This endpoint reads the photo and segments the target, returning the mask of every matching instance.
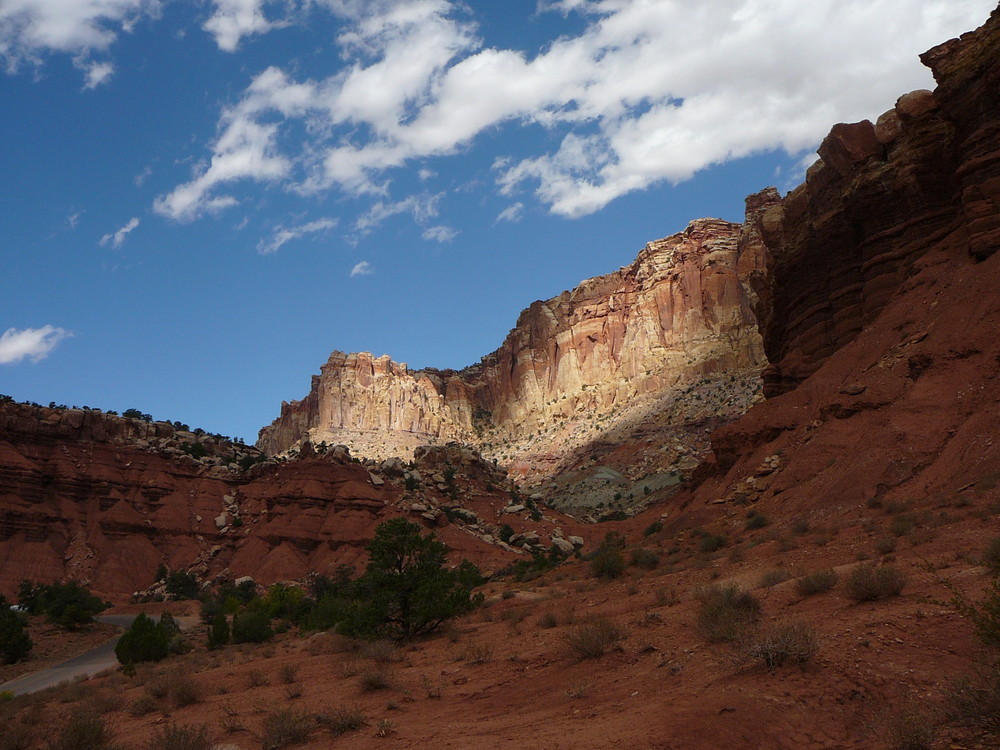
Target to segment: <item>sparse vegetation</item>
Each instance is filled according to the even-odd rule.
[[[790,579],[792,574],[784,569],[777,568],[767,571],[762,576],[759,585],[762,588],[770,588]]]
[[[755,624],[760,614],[761,606],[759,602],[751,593],[743,591],[735,585],[724,586],[712,586],[700,591],[697,595],[702,604],[696,625],[703,637],[712,642],[733,642],[744,636],[751,626]]]
[[[148,750],[208,750],[212,747],[207,728],[203,725],[195,726],[179,725],[172,723],[155,732],[149,743]]]
[[[788,623],[767,626],[753,631],[747,635],[741,644],[741,661],[757,661],[772,670],[788,662],[805,663],[812,659],[818,649],[818,638],[811,627],[802,623]]]
[[[81,708],[74,712],[49,743],[49,750],[104,750],[111,748],[115,737],[115,733],[109,723],[100,715]]]
[[[654,551],[640,548],[632,550],[630,557],[630,565],[647,570],[654,570],[659,563],[659,557]]]
[[[351,732],[360,730],[365,726],[366,722],[365,718],[360,709],[356,708],[348,709],[347,708],[338,709],[327,715],[321,715],[318,720],[323,725],[336,737]]]
[[[771,521],[767,516],[754,509],[749,512],[745,524],[745,530],[754,530],[763,528],[770,525]]]
[[[31,651],[33,644],[22,619],[22,615],[11,610],[6,599],[0,594],[0,657],[4,662],[12,664],[24,658]]]
[[[267,715],[263,722],[263,730],[261,738],[262,750],[275,750],[306,741],[313,727],[313,721],[308,715],[288,709],[281,709]]]
[[[626,637],[626,630],[610,619],[601,617],[581,624],[572,629],[566,636],[566,640],[571,649],[580,659],[595,658],[599,657]]]
[[[832,569],[824,569],[802,576],[796,583],[796,591],[802,596],[809,596],[829,591],[835,586],[838,580],[838,574]]]
[[[119,640],[115,647],[115,653],[118,660],[121,664],[137,664],[141,662],[163,660],[169,653],[169,637],[163,627],[141,612]]]
[[[901,593],[907,581],[907,577],[903,572],[892,566],[886,565],[878,567],[868,564],[863,564],[854,568],[848,575],[845,581],[845,589],[848,596],[858,602],[879,600],[896,596]]]
[[[594,575],[601,578],[612,579],[619,577],[624,571],[626,566],[622,551],[625,545],[625,539],[617,532],[608,532],[602,542],[592,556],[590,560],[591,569]]]

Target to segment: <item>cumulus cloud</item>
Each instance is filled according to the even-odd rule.
[[[289,228],[279,227],[269,239],[260,241],[257,246],[258,253],[265,255],[277,252],[283,245],[292,240],[297,239],[305,235],[328,230],[334,228],[338,223],[336,219],[330,218],[324,218]]]
[[[796,156],[816,145],[833,123],[875,117],[907,90],[933,84],[915,57],[926,48],[979,24],[994,6],[993,0],[795,0],[719,0],[710,4],[655,0],[559,0],[542,4],[542,9],[583,17],[582,31],[560,37],[533,56],[519,50],[484,48],[464,4],[442,0],[315,0],[342,18],[346,29],[335,39],[343,63],[326,78],[298,80],[288,71],[271,67],[255,78],[236,105],[224,111],[210,161],[188,182],[157,202],[161,214],[189,218],[234,199],[217,196],[223,186],[238,180],[284,181],[302,194],[330,190],[385,199],[393,172],[418,160],[459,154],[487,129],[542,126],[559,146],[497,163],[497,190],[510,196],[529,189],[556,214],[575,217],[596,211],[619,196],[663,182],[680,182],[709,166],[772,149]],[[278,148],[279,134],[296,129],[308,134],[302,146]],[[227,136],[232,131],[245,134],[238,149]],[[233,2],[232,7],[259,8],[260,2]]]
[[[38,328],[28,328],[20,330],[13,328],[7,329],[0,337],[0,364],[16,364],[27,358],[36,363],[46,357],[64,339],[70,337],[72,333],[63,329],[49,325]]]
[[[372,274],[374,270],[368,261],[362,261],[354,265],[350,273],[350,277],[353,277]]]
[[[212,0],[215,7],[213,14],[202,27],[208,32],[213,35],[219,48],[228,52],[234,52],[238,47],[242,37],[267,32],[277,24],[268,21],[265,17],[263,11],[264,0]]]
[[[114,73],[114,64],[106,62],[90,62],[84,64],[85,74],[84,89],[92,89],[108,81]]]
[[[38,64],[46,54],[58,52],[72,55],[78,67],[84,70],[88,89],[106,80],[113,70],[111,63],[90,63],[92,53],[107,51],[117,37],[119,29],[126,33],[130,32],[137,20],[145,15],[158,15],[160,8],[160,0],[4,0],[0,5],[0,58],[5,64],[9,72],[14,72],[24,63]]]
[[[124,242],[128,234],[138,227],[140,220],[136,217],[132,217],[125,225],[115,232],[106,234],[102,236],[99,242],[100,246],[106,246],[110,243],[113,248],[119,248]]]

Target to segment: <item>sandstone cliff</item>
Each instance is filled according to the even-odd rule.
[[[724,378],[726,388],[715,409],[692,402],[675,424],[743,412],[756,391],[757,373],[765,361],[748,299],[736,276],[741,225],[705,219],[692,222],[685,231],[648,244],[632,264],[608,275],[590,279],[550,300],[536,302],[524,311],[500,348],[462,371],[412,370],[385,357],[333,352],[304,400],[283,404],[278,420],[262,430],[258,446],[272,454],[288,449],[303,439],[345,444],[366,456],[405,455],[421,443],[452,440],[473,443],[520,475],[543,476],[567,467],[567,457],[604,438],[609,430],[651,429],[650,415],[686,402],[691,385],[708,378]],[[677,448],[646,472],[669,467],[680,457],[701,450],[688,436],[676,434]]]

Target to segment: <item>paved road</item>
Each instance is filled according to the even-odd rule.
[[[82,676],[92,676],[109,668],[119,666],[114,650],[120,636],[117,636],[95,648],[55,666],[30,673],[0,685],[0,692],[10,691],[16,694],[26,694],[36,692]],[[130,626],[136,615],[110,615],[95,617],[97,621],[126,628]],[[177,618],[183,629],[187,630],[192,625],[197,622],[197,618]]]

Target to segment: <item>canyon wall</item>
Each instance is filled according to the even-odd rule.
[[[552,440],[538,445],[538,437],[550,437],[566,452],[601,434],[596,424],[661,400],[663,393],[713,375],[740,373],[740,410],[754,393],[757,374],[764,360],[749,301],[736,276],[741,225],[704,218],[693,222],[682,232],[648,244],[632,264],[613,273],[584,281],[576,288],[526,308],[500,348],[462,371],[411,370],[385,357],[333,352],[304,400],[283,404],[279,418],[261,431],[258,446],[270,454],[287,450],[303,439],[346,444],[363,456],[405,455],[421,443],[452,440],[473,443],[498,460],[529,462],[541,451],[552,454]]]
[[[740,274],[754,289],[757,313],[770,365],[764,375],[766,396],[777,395],[795,387],[872,322],[913,271],[914,262],[946,238],[960,233],[970,255],[979,261],[994,253],[1000,241],[1000,127],[996,115],[1000,102],[1000,68],[997,63],[996,14],[983,29],[934,48],[920,58],[931,68],[939,85],[935,91],[916,91],[905,95],[876,121],[836,125],[819,148],[820,159],[809,168],[805,182],[751,222],[758,236],[746,265],[762,270]]]

